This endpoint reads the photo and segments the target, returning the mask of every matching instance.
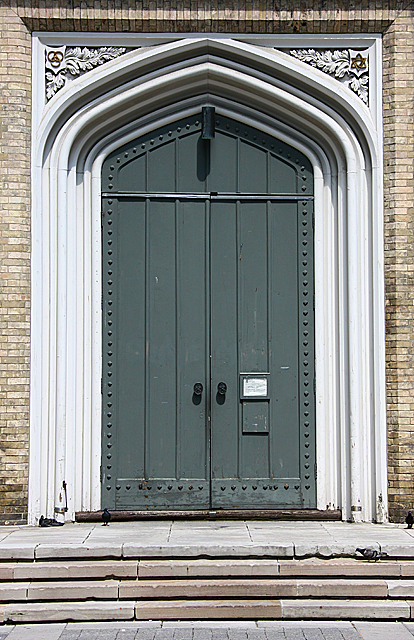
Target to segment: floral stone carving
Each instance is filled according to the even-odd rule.
[[[128,50],[124,47],[101,47],[95,48],[79,47],[71,48],[64,46],[62,47],[47,47],[45,51],[46,81],[46,100],[50,100],[66,83],[68,77],[77,77],[105,63],[118,57]]]
[[[338,50],[327,50],[301,49],[299,50],[291,50],[290,54],[298,59],[331,75],[337,79],[345,83],[351,90],[355,92],[364,103],[368,105],[368,91],[369,87],[368,64],[368,52],[354,51],[350,49]]]

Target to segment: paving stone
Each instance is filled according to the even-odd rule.
[[[267,639],[268,640],[285,640],[285,635],[283,631],[284,630],[274,629],[266,629],[265,631]]]
[[[173,640],[175,630],[173,628],[170,628],[166,629],[162,629],[156,630],[155,635],[155,640]]]
[[[157,577],[163,577],[167,578],[172,577],[234,577],[253,576],[257,577],[266,576],[277,576],[279,571],[278,566],[278,561],[265,559],[258,560],[244,559],[226,559],[206,560],[140,560],[138,568],[138,574],[140,578]]]
[[[228,631],[229,640],[247,640],[247,632],[243,630],[233,629],[229,628]]]
[[[50,624],[46,625],[23,625],[15,626],[6,638],[12,640],[58,640],[60,637],[65,627],[65,624]]]
[[[117,631],[116,640],[135,640],[137,636],[137,632],[135,630],[131,629],[122,629]]]
[[[302,630],[305,638],[305,640],[324,640],[324,638],[320,629],[310,628],[305,628]]]
[[[59,635],[59,640],[78,640],[81,632],[80,630],[72,630],[64,629],[64,630],[60,636]]]
[[[337,629],[333,628],[328,629],[330,628],[325,629],[325,627],[322,631],[322,632],[324,639],[325,640],[343,640],[343,637],[341,631]]]
[[[139,628],[136,635],[136,640],[154,640],[154,639],[156,635],[156,630],[154,629],[148,628]],[[160,639],[158,638],[158,640],[162,640]],[[168,640],[170,639],[165,639]]]
[[[107,629],[103,630],[102,629],[98,630],[82,630],[79,640],[96,640],[111,640],[115,640],[118,632],[116,629]]]
[[[79,640],[99,640],[99,631],[95,629],[93,630],[82,630],[80,636],[79,635]]]
[[[28,580],[37,579],[57,579],[61,580],[79,578],[89,579],[92,578],[133,578],[137,577],[137,561],[116,561],[110,560],[106,561],[98,560],[93,561],[67,562],[52,562],[18,563],[10,566],[15,568],[12,575],[15,579],[24,579]],[[1,576],[1,564],[0,567],[0,579],[8,579]]]
[[[174,629],[174,640],[192,640],[193,634],[193,630],[190,626],[186,628]]]
[[[353,622],[356,629],[361,635],[364,640],[388,640],[388,638],[392,638],[392,640],[412,640],[412,637],[407,628],[402,624],[394,622]]]
[[[228,640],[228,634],[227,629],[213,629],[212,632],[212,640]]]
[[[263,629],[249,629],[248,631],[247,629],[247,634],[248,640],[266,640],[265,630]]]
[[[7,604],[4,608],[4,621],[9,622],[45,622],[73,620],[129,620],[134,618],[134,602],[100,602],[49,602],[46,607],[44,603]]]
[[[137,602],[135,608],[136,619],[188,619],[192,620],[201,619],[229,619],[236,618],[240,619],[247,618],[253,619],[260,618],[279,618],[281,614],[280,600],[246,600],[238,599],[236,600],[201,600],[149,601],[145,601]]]
[[[193,640],[212,640],[212,630],[207,628],[194,628],[193,633]]]
[[[297,595],[300,597],[317,597],[321,598],[338,597],[362,597],[371,598],[376,597],[383,598],[387,598],[387,583],[383,580],[367,580],[335,579],[318,579],[301,579],[297,580]]]
[[[265,580],[261,579],[249,580],[237,579],[229,580],[221,579],[200,580],[152,580],[120,581],[119,586],[119,597],[123,599],[170,598],[178,599],[183,597],[198,598],[214,597],[218,598],[239,597],[245,598],[262,597],[295,597],[297,593],[296,580]],[[384,594],[386,597],[386,588],[384,582]]]
[[[116,640],[135,640],[137,636],[135,630],[129,629],[123,629],[118,631],[116,636]]]
[[[377,618],[388,619],[410,619],[410,605],[404,601],[364,600],[353,601],[351,600],[299,600],[295,601],[281,600],[283,618],[314,619],[314,618],[341,619],[353,619],[364,618],[373,619]]]
[[[301,629],[284,629],[284,632],[286,640],[304,640],[304,635]]]
[[[355,630],[351,629],[347,629],[341,628],[341,633],[344,639],[345,640],[361,640],[361,636],[360,633]]]
[[[90,598],[99,599],[118,599],[118,580],[108,580],[106,581],[90,581],[86,582],[82,581],[64,582],[34,582],[29,585],[28,590],[28,600],[82,600]]]

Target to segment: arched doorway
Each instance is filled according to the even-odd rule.
[[[103,287],[103,368],[102,505],[115,509],[315,508],[316,504],[315,457],[313,261],[313,171],[309,159],[289,145],[227,116],[216,116],[208,140],[203,134],[203,112],[154,130],[110,153],[102,167]]]

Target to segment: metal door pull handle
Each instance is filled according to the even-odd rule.
[[[203,384],[199,382],[197,382],[196,384],[195,382],[193,389],[194,395],[199,396],[201,396],[203,391]]]
[[[217,388],[218,394],[221,395],[225,395],[227,391],[227,387],[226,383],[222,382],[219,382]]]

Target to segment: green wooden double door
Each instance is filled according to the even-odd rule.
[[[149,133],[113,152],[104,163],[102,175],[103,281],[103,362],[102,505],[121,510],[184,509],[238,509],[315,508],[315,474],[313,255],[313,175],[309,160],[293,148],[253,128],[224,117],[216,117],[214,139],[201,138],[201,117],[196,115]]]

